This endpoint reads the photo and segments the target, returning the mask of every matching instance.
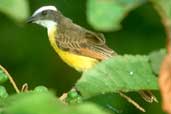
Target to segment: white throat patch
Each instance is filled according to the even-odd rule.
[[[39,13],[46,10],[50,10],[57,11],[57,8],[54,6],[44,6],[42,7],[41,7],[33,13],[33,17],[34,16]]]
[[[51,20],[40,20],[33,22],[37,24],[38,24],[48,29],[50,29],[52,27],[57,26],[57,23]]]

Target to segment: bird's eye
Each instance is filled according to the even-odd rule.
[[[45,15],[43,16],[47,15],[47,11],[42,11],[42,15]]]

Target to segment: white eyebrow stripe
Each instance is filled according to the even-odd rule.
[[[44,6],[42,7],[41,7],[33,13],[33,17],[34,16],[39,13],[46,10],[50,10],[57,11],[57,8],[54,6]]]

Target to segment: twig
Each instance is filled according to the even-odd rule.
[[[146,112],[144,108],[139,105],[138,103],[128,96],[121,92],[119,92],[120,96],[126,99],[129,103],[133,104],[136,108],[143,112]]]
[[[158,103],[158,101],[156,97],[155,97],[151,91],[146,90],[144,91],[139,91],[139,93],[144,100],[149,103],[153,103],[154,102]]]
[[[17,86],[13,78],[12,77],[4,67],[0,65],[0,69],[2,69],[4,73],[5,73],[13,87],[17,93],[20,93],[20,91]]]
[[[164,10],[161,6],[156,4],[155,6],[154,6],[157,11],[158,11],[160,16],[161,16],[162,23],[164,26],[166,32],[167,40],[166,48],[169,55],[171,54],[171,22],[169,18],[168,19],[167,15]]]
[[[169,56],[171,53],[171,27],[170,29],[171,26],[170,21],[166,18],[163,16],[162,22],[163,22],[165,29],[167,37],[167,42],[166,46],[168,54]]]
[[[160,73],[159,81],[159,85],[160,89],[163,102],[162,105],[164,111],[167,112],[169,113],[167,114],[171,114],[171,56],[168,55],[167,58],[166,56],[161,66]]]
[[[26,83],[22,85],[21,92],[28,92],[28,84]]]
[[[62,96],[59,97],[59,100],[63,102],[64,102],[64,101],[67,97],[68,94],[67,93],[63,93]]]
[[[166,11],[164,11],[163,6],[162,8],[159,4],[157,7],[156,5],[156,9],[160,12],[159,13],[162,19],[162,22],[165,28],[165,30],[167,37],[167,43],[166,45],[168,54],[166,56],[163,61],[161,65],[159,78],[158,83],[159,83],[160,91],[162,98],[162,103],[163,101],[162,106],[163,110],[169,114],[171,114],[171,22],[169,18],[166,13]]]

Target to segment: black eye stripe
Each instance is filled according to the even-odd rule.
[[[47,11],[42,11],[42,15],[47,15]]]

